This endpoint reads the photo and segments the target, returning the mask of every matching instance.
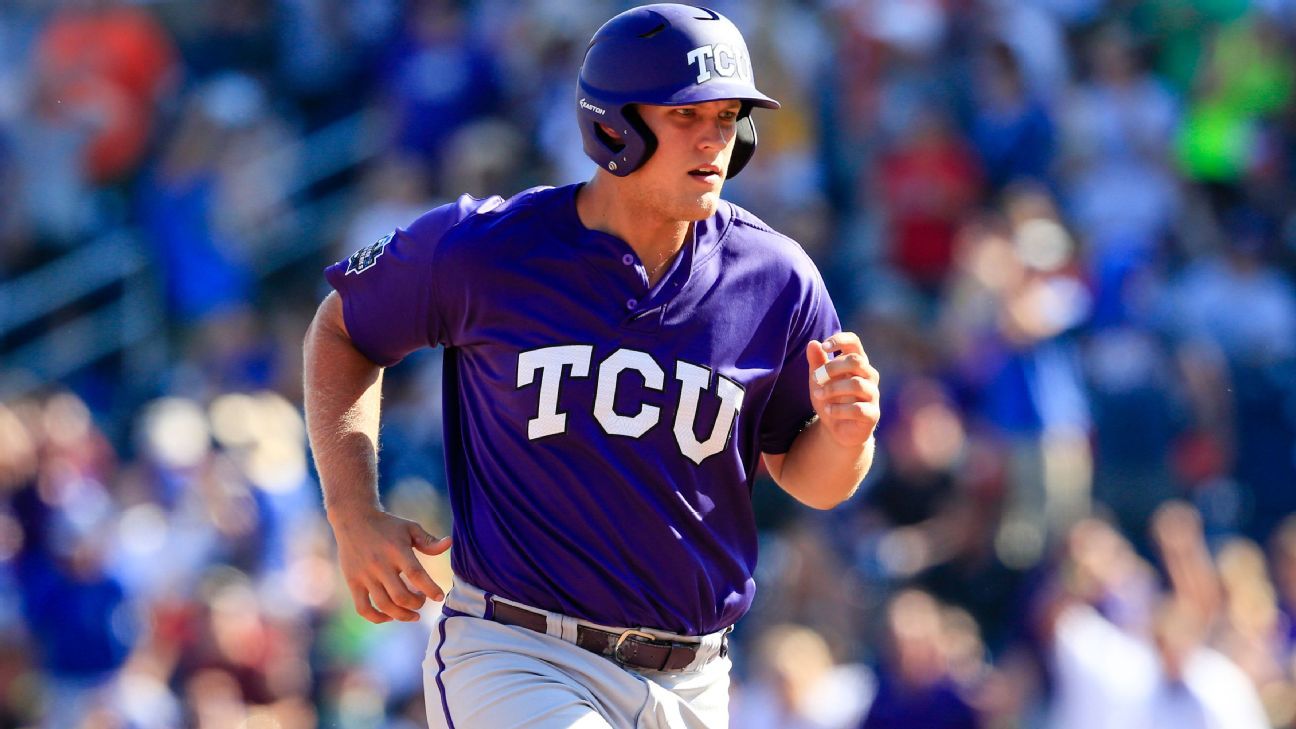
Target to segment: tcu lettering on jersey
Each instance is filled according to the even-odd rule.
[[[752,76],[750,61],[747,57],[727,44],[718,43],[698,47],[688,52],[686,59],[687,64],[697,64],[698,72],[696,83],[705,83],[715,75],[728,78],[737,75],[743,79],[750,80]]]
[[[716,377],[715,395],[720,399],[720,407],[710,433],[704,441],[696,437],[694,426],[702,393],[711,389],[711,369],[677,359],[673,376],[682,384],[673,424],[673,433],[681,453],[697,464],[723,450],[729,438],[737,413],[742,405],[744,390],[739,384],[723,376]],[[558,411],[559,393],[566,369],[568,378],[584,378],[589,376],[593,349],[591,345],[565,345],[546,347],[519,353],[517,388],[533,385],[540,372],[538,415],[527,422],[528,439],[533,440],[563,433],[567,431],[567,414]],[[592,413],[602,429],[609,435],[639,438],[659,422],[662,408],[643,402],[636,413],[617,413],[614,408],[620,375],[627,370],[633,370],[641,376],[646,389],[664,391],[665,371],[648,353],[621,347],[600,363]]]

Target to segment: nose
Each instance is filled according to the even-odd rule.
[[[717,117],[709,122],[702,124],[702,134],[698,145],[704,149],[724,149],[735,134],[733,128],[728,126]]]

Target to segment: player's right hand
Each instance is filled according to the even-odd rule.
[[[435,538],[415,522],[395,516],[375,507],[330,511],[329,518],[337,541],[340,565],[358,614],[376,625],[393,620],[418,621],[418,611],[428,597],[437,601],[444,600],[444,592],[422,567],[415,555],[415,550],[433,556],[443,554],[451,545],[450,537]]]

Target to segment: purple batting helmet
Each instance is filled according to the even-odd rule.
[[[750,113],[753,106],[778,109],[779,103],[756,89],[748,50],[740,32],[729,20],[709,9],[677,4],[652,4],[631,9],[608,20],[591,38],[580,72],[577,93],[577,111],[586,154],[604,169],[618,176],[628,175],[647,161],[656,147],[656,138],[633,108],[632,104],[685,105],[709,101],[733,99],[743,102],[727,178],[737,175],[754,153],[757,137]],[[619,131],[622,139],[615,140],[598,127],[601,123]]]

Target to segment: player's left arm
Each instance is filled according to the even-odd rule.
[[[796,438],[786,454],[763,454],[767,468],[779,486],[801,502],[815,508],[828,509],[844,501],[854,493],[871,466],[874,453],[873,433],[880,418],[879,372],[870,364],[858,337],[852,332],[839,332],[823,342],[809,341],[806,352],[810,375],[808,385],[816,417]],[[832,352],[838,352],[836,358],[828,359]]]

